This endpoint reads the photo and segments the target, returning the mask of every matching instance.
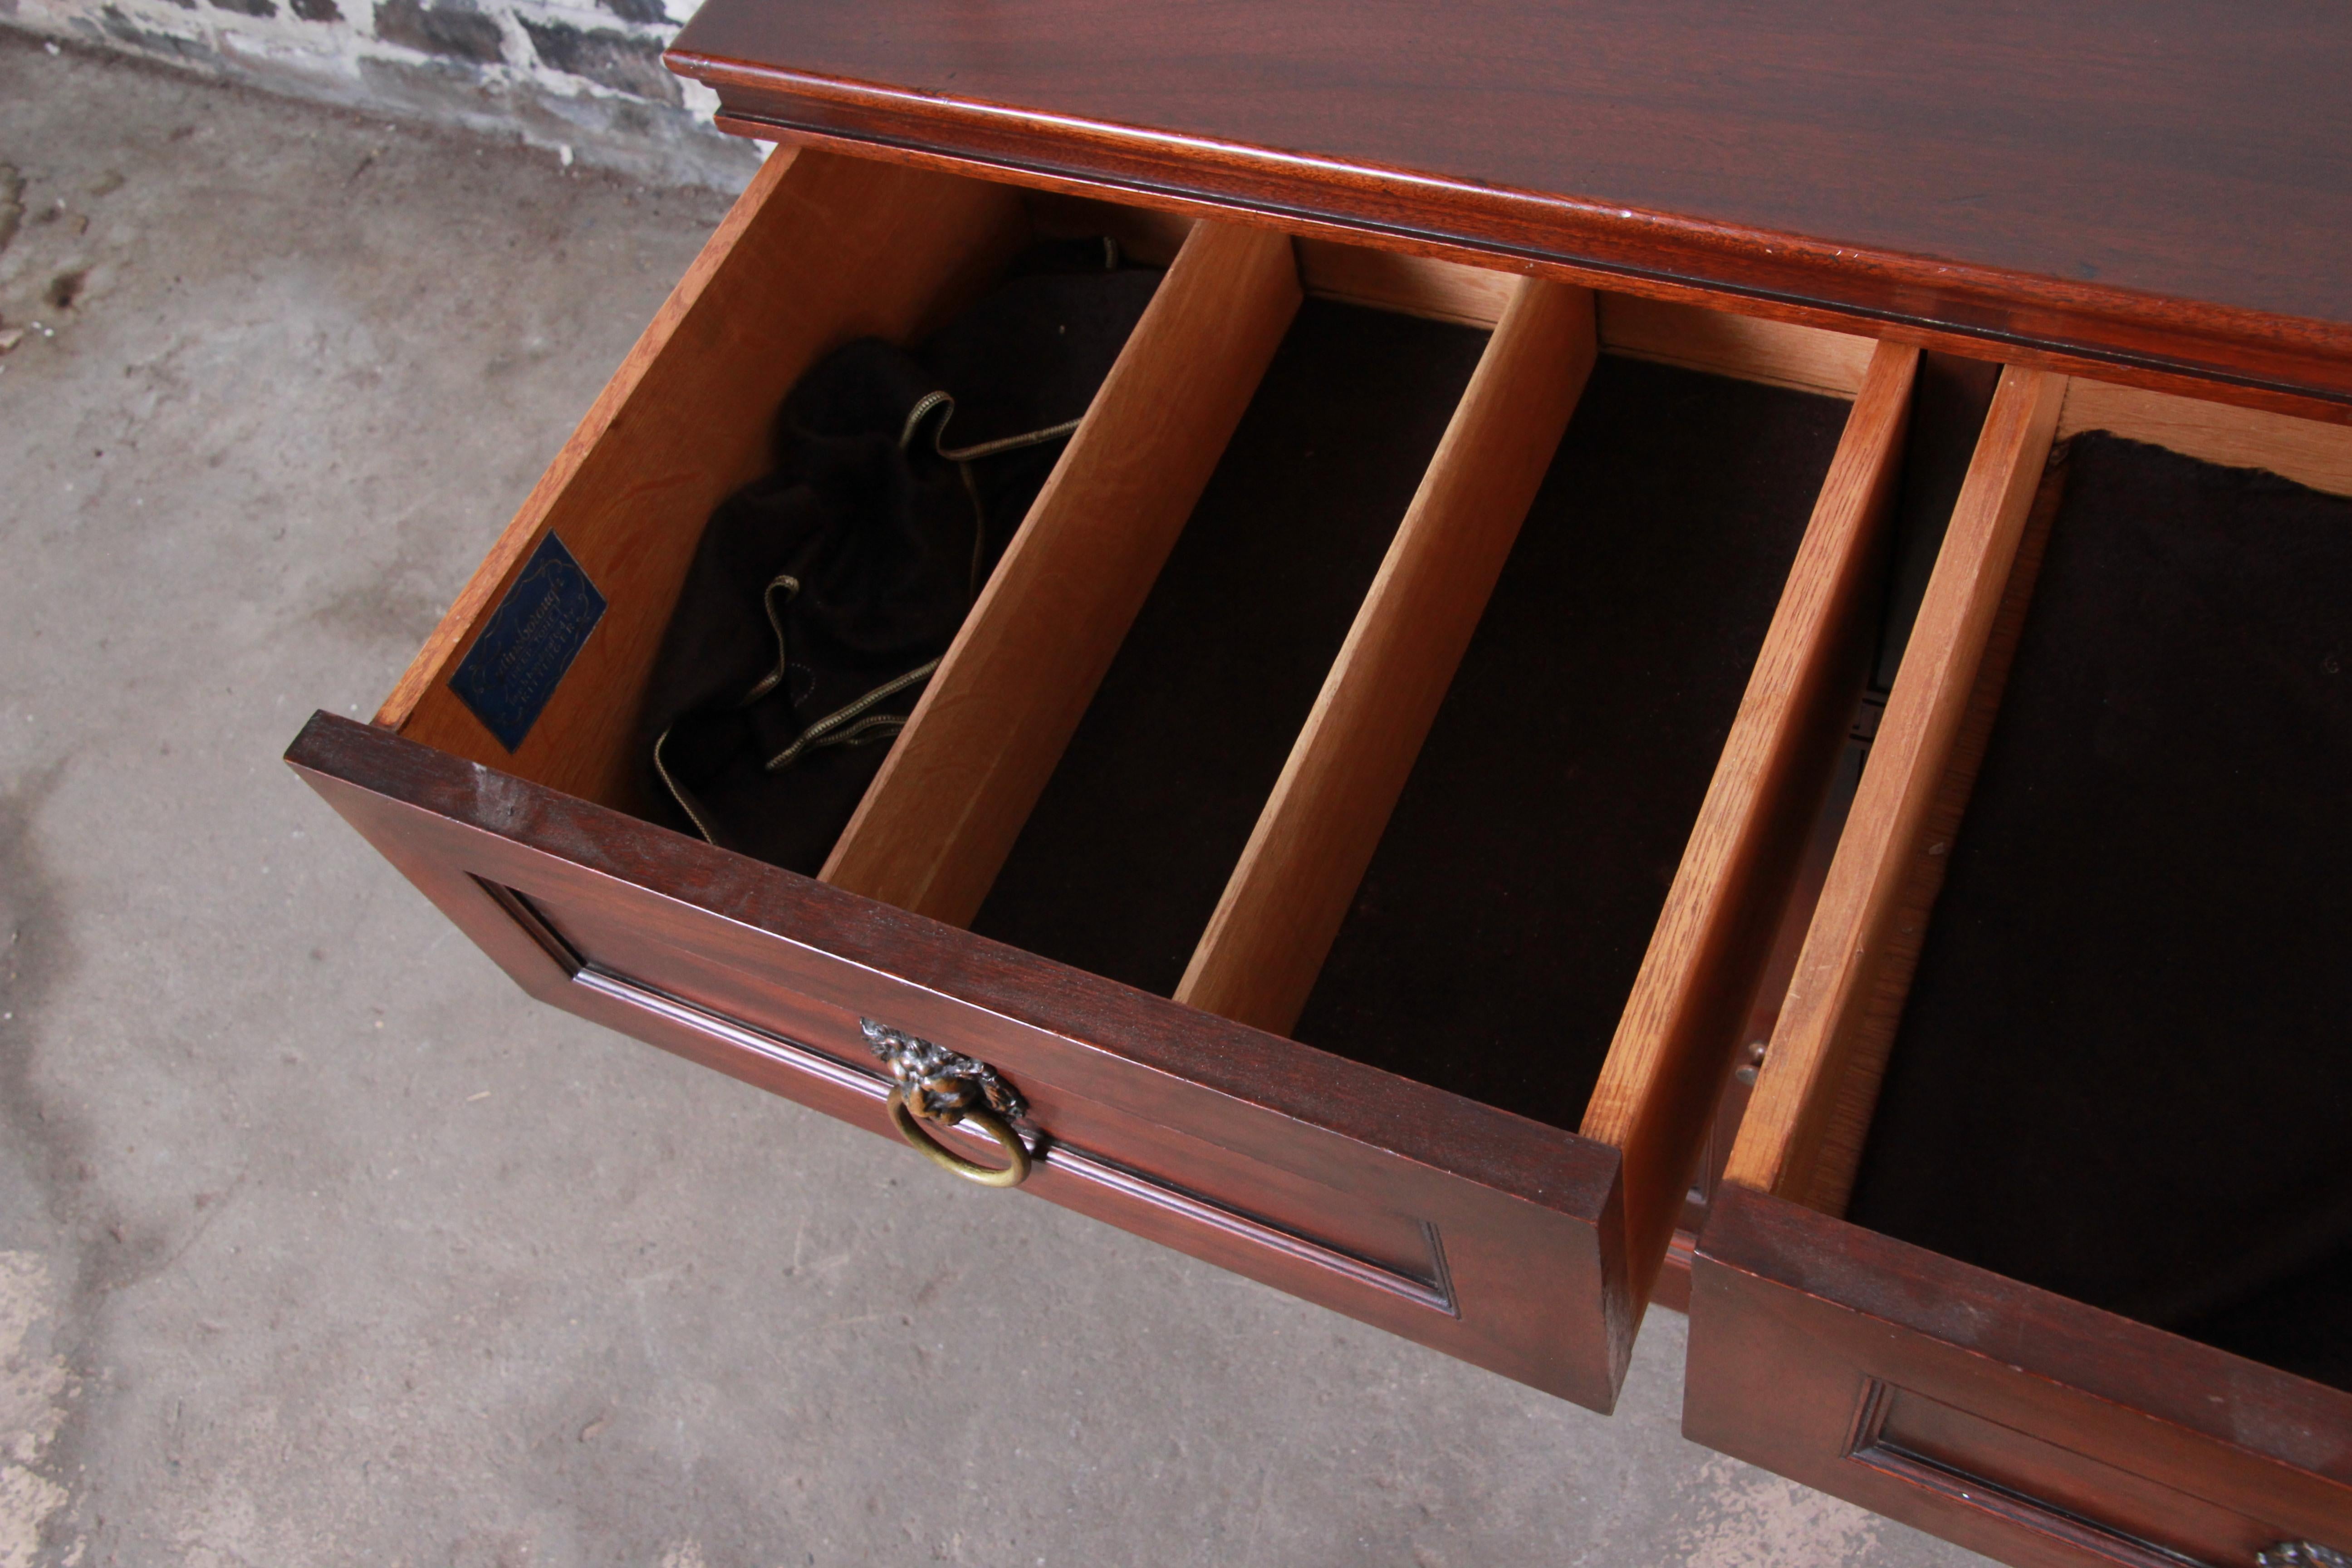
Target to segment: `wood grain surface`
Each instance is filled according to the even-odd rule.
[[[1696,284],[2001,343],[2010,360],[2046,351],[2352,401],[2352,279],[2339,264],[2351,228],[2352,23],[2324,0],[2248,9],[2214,0],[1878,6],[1853,0],[1808,6],[1493,0],[1439,7],[1336,0],[1188,0],[1125,8],[1082,0],[1010,0],[981,8],[927,0],[711,0],[674,43],[671,67],[716,87],[733,128],[843,138],[896,153],[954,156],[1031,177],[1070,179],[1609,272],[1657,284]]]
[[[1595,295],[1601,352],[1852,400],[1858,393],[1876,343],[1871,337],[1695,305],[1601,291]],[[1520,273],[1362,246],[1301,238],[1297,245],[1301,278],[1308,295],[1474,326],[1494,326],[1513,297]],[[2270,419],[2311,429],[2336,429],[2270,415]],[[2242,411],[2219,407],[2221,417]],[[2352,445],[2352,428],[2340,433]]]
[[[1599,295],[1601,343],[1606,353],[1852,400],[1859,394],[1879,342],[1873,337],[1634,295],[1603,292]]]
[[[1521,275],[1514,270],[1468,265],[1406,253],[1318,239],[1300,239],[1297,246],[1301,280],[1309,295],[1466,325],[1492,328],[1517,296]]]
[[[2059,440],[2087,430],[2102,430],[2157,445],[2218,465],[2263,468],[2329,494],[2352,496],[2352,427],[2077,377],[2071,381],[2058,426]]]
[[[1768,1192],[1803,1193],[1832,1107],[1839,1071],[1862,1025],[1906,879],[1906,872],[1934,805],[2053,441],[2066,379],[2013,367],[2004,371],[1914,628],[1787,999],[1726,1173],[1726,1181]]]
[[[1615,1152],[1564,1131],[1244,1026],[862,898],[349,720],[318,713],[293,744],[288,762],[531,995],[888,1137],[879,1099],[854,1081],[871,1063],[857,1020],[871,1017],[991,1063],[1032,1098],[1046,1142],[1040,1174],[1024,1189],[1601,1411],[1612,1405],[1630,1352]],[[1091,1141],[1096,1174],[1055,1176],[1052,1139],[1061,1126]],[[1376,1284],[1333,1255],[1355,1252],[1391,1279],[1433,1275],[1422,1297]],[[559,922],[546,931],[519,921],[516,894]],[[908,1156],[910,1179],[950,1181]],[[1160,1196],[1105,1179],[1126,1170]]]
[[[1759,1193],[1727,1187],[1699,1241],[1692,1272],[1685,1436],[2021,1568],[2179,1568],[2182,1563],[2243,1564],[2284,1541],[2344,1545],[2352,1534],[2352,1396],[2016,1282]]]
[[[766,469],[773,413],[800,374],[822,354],[860,335],[908,342],[989,281],[1029,233],[1017,194],[1001,186],[820,152],[770,159],[696,258],[405,673],[376,720],[424,742],[594,800],[634,805],[642,764],[633,747],[642,690],[709,512],[725,496]],[[509,753],[446,684],[541,540],[553,531],[608,600],[606,611],[516,752]]]
[[[1681,1215],[1699,1149],[1733,1062],[1731,1058],[1837,756],[1874,629],[1870,603],[1881,530],[1899,478],[1918,351],[1881,344],[1841,439],[1580,1126],[1584,1135],[1624,1151],[1628,1234],[1638,1267],[1655,1268]],[[1636,1274],[1637,1300],[1653,1281]]]
[[[1859,1016],[1843,1035],[1834,1076],[1819,1088],[1826,1099],[1801,1160],[1793,1161],[1778,1194],[1830,1215],[1843,1215],[1868,1142],[1884,1079],[1950,858],[1996,721],[2017,647],[2022,636],[2044,550],[2065,487],[2054,469],[2045,476],[2028,514],[1958,729],[1945,758],[1919,832],[1894,871],[1899,881],[1867,988],[1857,999]]]
[[[1597,355],[1593,303],[1589,292],[1542,280],[1526,279],[1496,327],[1176,992],[1176,1000],[1280,1034],[1296,1024],[1566,427]]]
[[[824,881],[959,926],[976,913],[1203,489],[1302,298],[1289,242],[1266,230],[1204,223],[1194,227],[824,868]]]

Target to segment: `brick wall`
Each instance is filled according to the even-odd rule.
[[[699,0],[0,0],[0,26],[241,79],[265,89],[402,117],[455,123],[488,134],[516,136],[556,153],[658,181],[739,188],[757,163],[758,149],[712,128],[713,95],[662,68],[659,52]]]

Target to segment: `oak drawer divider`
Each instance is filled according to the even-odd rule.
[[[1830,776],[1839,731],[1849,722],[1873,625],[1861,602],[1878,584],[1881,538],[1899,479],[1920,351],[1883,342],[1874,350],[1626,1005],[1581,1124],[1582,1134],[1623,1151],[1629,1258],[1637,1270],[1636,1300],[1645,1300],[1679,1219],[1715,1100],[1719,1094]]]
[[[1289,237],[1275,231],[1202,221],[1195,226],[827,862],[821,877],[835,886],[961,927],[976,913],[1236,427],[1302,297]]]
[[[1828,1091],[1864,1019],[1865,996],[1885,954],[1909,861],[1927,816],[1960,724],[2053,439],[2067,382],[2062,375],[2012,366],[2004,370],[1926,595],[1754,1094],[1727,1168],[1727,1181],[1804,1201],[1834,1096]]]
[[[1522,279],[1496,326],[1175,994],[1176,1000],[1280,1035],[1296,1024],[1544,476],[1597,356],[1594,306],[1589,290],[1537,279]]]

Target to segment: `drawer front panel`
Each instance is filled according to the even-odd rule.
[[[1057,1139],[1040,1150],[1033,1180],[1042,1194],[1169,1242],[1191,1227],[1202,1232],[1187,1249],[1255,1275],[1287,1264],[1328,1275],[1328,1290],[1344,1296],[1358,1286],[1459,1318],[1438,1227],[1383,1215],[1388,1229],[1408,1231],[1389,1261],[1272,1221]],[[583,999],[572,1009],[877,1131],[886,1131],[887,1079],[840,1056],[757,1030],[595,968],[583,968],[571,975]],[[935,1133],[981,1163],[1000,1160],[987,1140],[961,1126]],[[1330,1217],[1342,1195],[1327,1191],[1282,1195],[1320,1201],[1312,1218]],[[1031,1110],[1044,1119],[1050,1110],[1032,1100]]]
[[[881,1078],[865,1049],[859,1022],[869,1018],[992,1064],[1030,1100],[1045,1145],[1027,1190],[1559,1395],[1604,1410],[1612,1405],[1631,1341],[1614,1150],[1199,1013],[794,876],[354,722],[320,714],[295,742],[289,762],[532,995],[888,1136]]]
[[[1847,1458],[1906,1484],[2009,1515],[2021,1527],[2096,1552],[2182,1552],[2212,1563],[2238,1562],[2278,1539],[2259,1519],[1990,1421],[1911,1390],[1866,1379]],[[2164,1521],[2166,1545],[2135,1538],[2129,1524],[2154,1521]]]
[[[782,1041],[853,1074],[878,1108],[888,1080],[864,1044],[864,1021],[903,1026],[882,1008],[871,978],[847,966],[807,968],[786,982],[776,977],[778,939],[711,919],[692,947],[646,934],[655,922],[627,899],[593,905],[565,898],[561,889],[520,896],[520,917],[542,925],[579,982],[736,1042]],[[1182,1173],[1181,1189],[1230,1215],[1249,1216],[1320,1246],[1326,1253],[1360,1259],[1452,1310],[1436,1284],[1443,1273],[1433,1248],[1434,1224],[1356,1199],[1294,1172],[1221,1148],[1030,1070],[1014,1079],[1037,1128],[1052,1130],[1051,1167],[1080,1152],[1117,1150],[1118,1164],[1136,1172]],[[988,1060],[985,1051],[948,1035],[936,1043]],[[1158,1185],[1178,1190],[1163,1174]]]
[[[1723,1189],[1694,1262],[1685,1432],[1690,1437],[2010,1563],[2247,1565],[2284,1541],[2352,1546],[2352,1397],[2004,1279],[1745,1188]]]

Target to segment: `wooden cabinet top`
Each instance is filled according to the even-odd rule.
[[[2178,373],[2234,385],[2248,401],[2352,403],[2352,14],[2332,0],[2242,6],[2214,0],[1774,5],[1669,0],[709,0],[670,51],[672,68],[716,87],[730,130],[859,142],[897,155],[984,164],[1036,181],[1115,185],[1169,202],[1255,209],[1302,227],[1328,224],[1435,254],[1472,251],[1591,274],[1637,292],[1737,292],[1766,314],[1866,321],[1874,332],[1994,343],[2002,358],[2040,357],[2143,380]]]

